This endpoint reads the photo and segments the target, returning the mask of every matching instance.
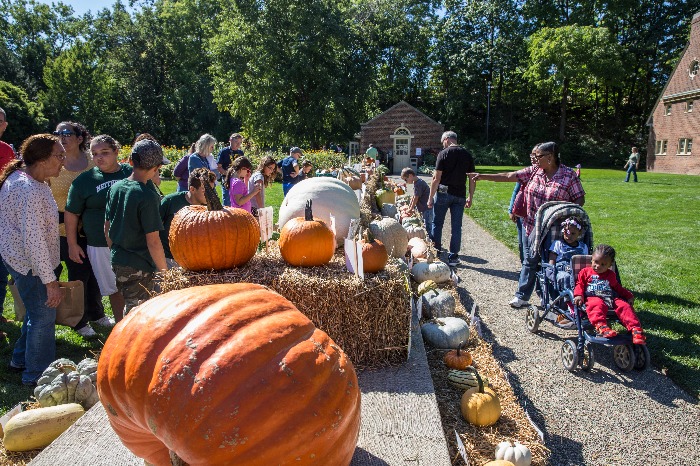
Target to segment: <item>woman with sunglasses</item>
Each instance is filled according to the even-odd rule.
[[[55,334],[56,307],[60,304],[62,297],[57,278],[60,273],[60,257],[58,211],[57,206],[47,182],[59,175],[66,157],[59,138],[48,134],[41,134],[28,137],[21,146],[22,160],[15,160],[6,165],[0,176],[0,254],[17,287],[26,310],[20,336],[15,345],[9,367],[11,372],[22,372],[23,385],[34,386],[44,370],[56,359]]]
[[[585,201],[585,192],[579,179],[572,169],[562,164],[559,157],[559,148],[555,142],[547,142],[537,146],[531,156],[532,165],[518,171],[506,173],[490,174],[471,173],[471,177],[474,181],[481,180],[500,182],[518,182],[526,186],[524,192],[526,215],[523,219],[523,228],[521,234],[521,240],[526,252],[531,246],[528,239],[531,232],[534,228],[537,211],[542,204],[552,201],[567,201],[583,206]],[[509,304],[515,308],[527,306],[535,285],[535,273],[540,259],[539,255],[532,257],[525,252],[518,284],[518,289]]]
[[[231,203],[231,207],[240,208],[252,213],[251,204],[251,199],[259,194],[263,190],[262,185],[258,184],[254,185],[253,189],[249,191],[248,184],[251,176],[252,164],[248,158],[244,156],[238,156],[232,163],[226,174],[225,185],[229,192]]]
[[[95,164],[89,152],[89,147],[91,136],[85,127],[80,123],[69,121],[63,121],[57,125],[54,135],[58,136],[65,150],[66,160],[58,176],[50,182],[50,186],[59,211],[60,253],[61,259],[66,264],[69,281],[79,280],[84,284],[84,315],[80,322],[73,328],[77,333],[86,338],[97,337],[96,333],[88,324],[88,320],[103,326],[110,327],[115,323],[105,315],[100,289],[92,268],[89,258],[85,257],[81,262],[76,262],[71,259],[64,222],[64,214],[70,187],[74,180],[82,173],[94,168]],[[87,240],[84,234],[78,234],[77,243],[83,251],[87,250]]]
[[[277,169],[277,164],[274,158],[270,156],[264,156],[261,160],[257,170],[253,173],[248,182],[248,192],[253,192],[256,186],[260,187],[259,193],[251,198],[251,207],[255,209],[260,209],[265,207],[265,188],[269,186],[274,180]]]

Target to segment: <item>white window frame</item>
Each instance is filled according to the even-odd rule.
[[[677,155],[691,155],[692,151],[692,138],[680,138],[678,142],[678,148]]]
[[[689,113],[693,111],[694,101],[692,100],[688,101],[686,101],[685,110],[686,113]]]
[[[667,116],[671,115],[672,111],[672,104],[665,104],[664,115]]]
[[[667,151],[667,146],[668,140],[657,140],[656,142],[655,151],[655,155],[666,155]]]

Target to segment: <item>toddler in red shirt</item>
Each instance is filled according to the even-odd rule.
[[[608,326],[606,316],[609,309],[614,309],[622,324],[631,332],[634,344],[644,345],[646,340],[639,320],[632,307],[634,295],[620,284],[614,271],[610,270],[615,257],[615,251],[610,245],[600,244],[594,248],[592,258],[592,265],[581,270],[577,277],[577,281],[574,291],[574,303],[579,306],[585,302],[589,320],[595,328],[598,335],[605,338],[612,338],[618,334]]]

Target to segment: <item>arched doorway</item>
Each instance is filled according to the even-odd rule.
[[[410,166],[411,142],[412,137],[410,130],[401,124],[390,137],[393,139],[393,174],[399,174],[403,168]]]

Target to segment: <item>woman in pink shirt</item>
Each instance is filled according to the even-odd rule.
[[[252,170],[252,164],[248,158],[244,156],[239,156],[233,162],[227,172],[225,182],[229,192],[232,207],[243,209],[251,213],[251,199],[257,195],[262,188],[259,184],[255,185],[249,193],[248,182],[250,178]]]

